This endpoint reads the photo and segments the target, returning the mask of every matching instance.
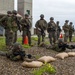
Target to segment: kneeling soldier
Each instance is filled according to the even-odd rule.
[[[12,46],[10,51],[6,54],[7,58],[8,58],[14,61],[20,60],[24,60],[25,54],[25,50],[24,52],[22,46],[18,43],[14,43]]]

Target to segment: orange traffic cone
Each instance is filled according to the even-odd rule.
[[[63,38],[63,36],[64,35],[60,34],[59,38]]]
[[[24,44],[27,45],[28,45],[28,37],[27,35],[24,39]]]

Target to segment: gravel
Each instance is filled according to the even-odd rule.
[[[0,75],[32,75],[31,72],[35,69],[33,68],[26,68],[21,66],[21,63],[24,61],[19,61],[17,62],[11,61],[5,57],[4,56],[0,56]],[[45,75],[75,75],[75,57],[70,57],[66,58],[64,60],[58,59],[54,62],[51,62],[51,63],[56,69],[56,73],[54,74],[42,74]],[[42,56],[47,55],[55,57],[55,55],[59,52],[52,51],[54,50],[49,50],[45,48],[41,48],[40,46],[40,48],[35,46],[36,47],[33,47],[29,49],[25,49],[25,50],[27,54],[31,54],[35,56],[37,58],[41,57]],[[66,52],[70,51],[72,50],[66,50]],[[74,49],[73,51],[75,51]]]

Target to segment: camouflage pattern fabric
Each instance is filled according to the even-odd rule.
[[[31,44],[31,31],[30,30],[32,26],[30,20],[29,19],[25,19],[25,18],[21,20],[22,30],[23,31],[22,36],[22,44],[24,44],[24,39],[27,35],[28,37],[28,41],[30,46]]]
[[[64,33],[65,33],[64,36],[64,41],[67,42],[69,35],[69,26],[66,22],[63,27]]]
[[[50,44],[52,44],[56,42],[56,35],[57,37],[56,32],[56,23],[55,25],[54,21],[50,22],[49,21],[47,31],[49,34],[49,38]]]
[[[0,19],[0,23],[5,29],[5,38],[6,46],[11,46],[13,43],[13,36],[14,34],[12,30],[12,20],[11,16],[7,16],[9,15],[5,16],[4,17]]]
[[[42,38],[42,42],[44,42],[45,35],[45,31],[47,28],[47,24],[46,20],[42,19],[41,19],[37,21],[35,25],[36,29],[36,31],[38,38],[38,46],[41,42],[41,36]]]
[[[24,52],[22,46],[18,43],[14,43],[11,48],[9,52],[6,54],[7,58],[9,58],[11,60],[15,61],[19,60],[23,60],[25,56],[25,50]]]
[[[72,41],[72,37],[74,29],[72,25],[70,23],[69,28],[69,41],[71,42]]]

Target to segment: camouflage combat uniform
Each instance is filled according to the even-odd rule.
[[[48,24],[47,33],[48,31],[49,35],[50,44],[54,44],[56,41],[56,25],[53,20],[55,19],[52,17],[51,16],[50,21]]]
[[[4,27],[5,31],[5,38],[6,46],[11,46],[13,43],[13,34],[14,36],[12,29],[12,20],[11,16],[7,15],[2,18],[0,20],[1,25]],[[10,10],[9,12],[6,13],[11,14]]]
[[[69,29],[68,20],[66,20],[64,25],[63,28],[65,34],[64,35],[64,42],[67,42],[69,35]]]
[[[66,43],[61,40],[63,39],[58,39],[58,43],[55,44],[50,46],[50,47],[47,48],[50,49],[54,50],[58,52],[62,52],[66,50],[66,48],[69,49],[75,49],[75,45],[69,45]]]
[[[24,40],[27,35],[28,37],[28,42],[30,46],[31,44],[31,33],[30,28],[31,30],[32,25],[29,19],[27,14],[25,14],[25,18],[22,19],[21,22],[23,32],[22,37],[22,44],[24,44]]]
[[[57,21],[56,25],[56,29],[57,39],[57,41],[60,35],[61,29],[59,25],[59,21]]]
[[[45,19],[44,21],[44,15],[42,13],[40,16],[40,20],[37,21],[35,25],[36,29],[37,37],[38,35],[38,45],[40,45],[41,37],[42,35],[42,42],[44,42],[45,32],[45,31],[47,28],[47,23]]]
[[[11,28],[13,28],[14,36],[13,35],[14,39],[13,43],[15,43],[17,40],[17,33],[18,29],[19,29],[21,33],[21,28],[20,23],[17,16],[15,15],[17,15],[17,11],[15,10],[13,10],[12,13],[13,14],[12,17],[12,23],[13,27]]]
[[[24,60],[25,54],[25,50],[24,52],[22,46],[18,43],[14,43],[11,47],[9,51],[9,52],[6,53],[7,58],[9,58],[11,60],[15,61],[20,60]]]
[[[72,40],[72,36],[74,29],[72,25],[72,22],[70,22],[69,29],[69,39],[70,43]]]

